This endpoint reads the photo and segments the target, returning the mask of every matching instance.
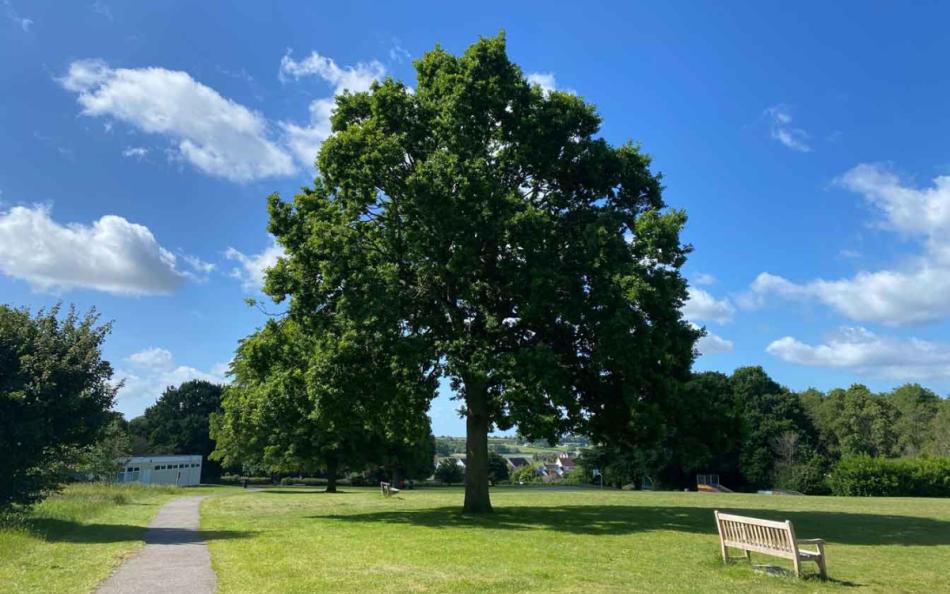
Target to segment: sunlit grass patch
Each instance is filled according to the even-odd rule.
[[[376,489],[348,489],[346,493],[331,496],[311,489],[267,489],[204,502],[202,514],[202,529],[246,533],[244,538],[209,541],[221,592],[615,592],[802,592],[825,591],[900,592],[940,592],[948,589],[942,568],[950,566],[950,501],[933,499],[869,499],[627,492],[592,490],[497,489],[492,493],[496,512],[483,517],[461,514],[461,489],[420,489],[384,499]],[[753,571],[749,564],[721,565],[713,508],[773,519],[792,519],[800,538],[821,537],[828,541],[830,582],[776,577]],[[779,559],[756,555],[755,564],[786,565]]]
[[[89,592],[124,558],[141,548],[145,528],[160,506],[177,496],[217,492],[218,488],[183,488],[134,485],[74,484],[40,503],[27,512],[5,520],[0,527],[0,592],[81,593]]]

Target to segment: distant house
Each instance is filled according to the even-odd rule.
[[[505,459],[510,470],[511,471],[516,471],[520,469],[525,467],[530,466],[530,461],[526,457],[520,456],[514,456],[510,457],[506,457]]]
[[[558,468],[559,477],[569,473],[570,473],[577,469],[577,465],[574,459],[567,454],[560,454],[555,463]]]
[[[547,482],[559,479],[561,475],[560,472],[560,468],[555,464],[543,464],[538,467],[539,474],[541,475],[542,481]]]

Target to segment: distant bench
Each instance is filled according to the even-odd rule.
[[[391,486],[391,484],[386,482],[380,482],[381,492],[385,497],[389,497],[398,494],[400,490]]]
[[[821,578],[826,580],[827,576],[823,539],[796,539],[791,521],[779,522],[722,513],[715,511],[723,561],[727,563],[735,558],[729,556],[728,547],[744,551],[745,559],[751,560],[751,552],[755,552],[793,560],[795,576],[801,577],[801,562],[806,561],[814,561],[818,566]],[[813,546],[816,550],[801,549],[800,545]]]

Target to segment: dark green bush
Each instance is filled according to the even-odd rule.
[[[830,493],[827,478],[827,465],[823,457],[816,455],[804,461],[785,466],[777,467],[775,473],[774,486],[779,489],[795,491],[808,495],[826,495]]]
[[[925,457],[913,459],[896,459],[876,458],[868,456],[854,456],[841,459],[829,475],[829,485],[834,495],[865,496],[897,496],[942,497],[950,496],[950,457]]]
[[[280,484],[285,486],[290,485],[322,486],[327,486],[327,478],[295,477],[285,477],[281,479]],[[341,481],[338,481],[339,484]]]
[[[245,479],[248,485],[271,485],[273,480],[269,477],[257,477],[251,476],[247,477],[233,474],[226,474],[221,476],[218,480],[218,483],[232,485],[242,485]]]

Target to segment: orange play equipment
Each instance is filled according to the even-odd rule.
[[[701,474],[697,476],[697,491],[705,493],[730,493],[734,491],[724,486],[720,483],[718,474]]]

